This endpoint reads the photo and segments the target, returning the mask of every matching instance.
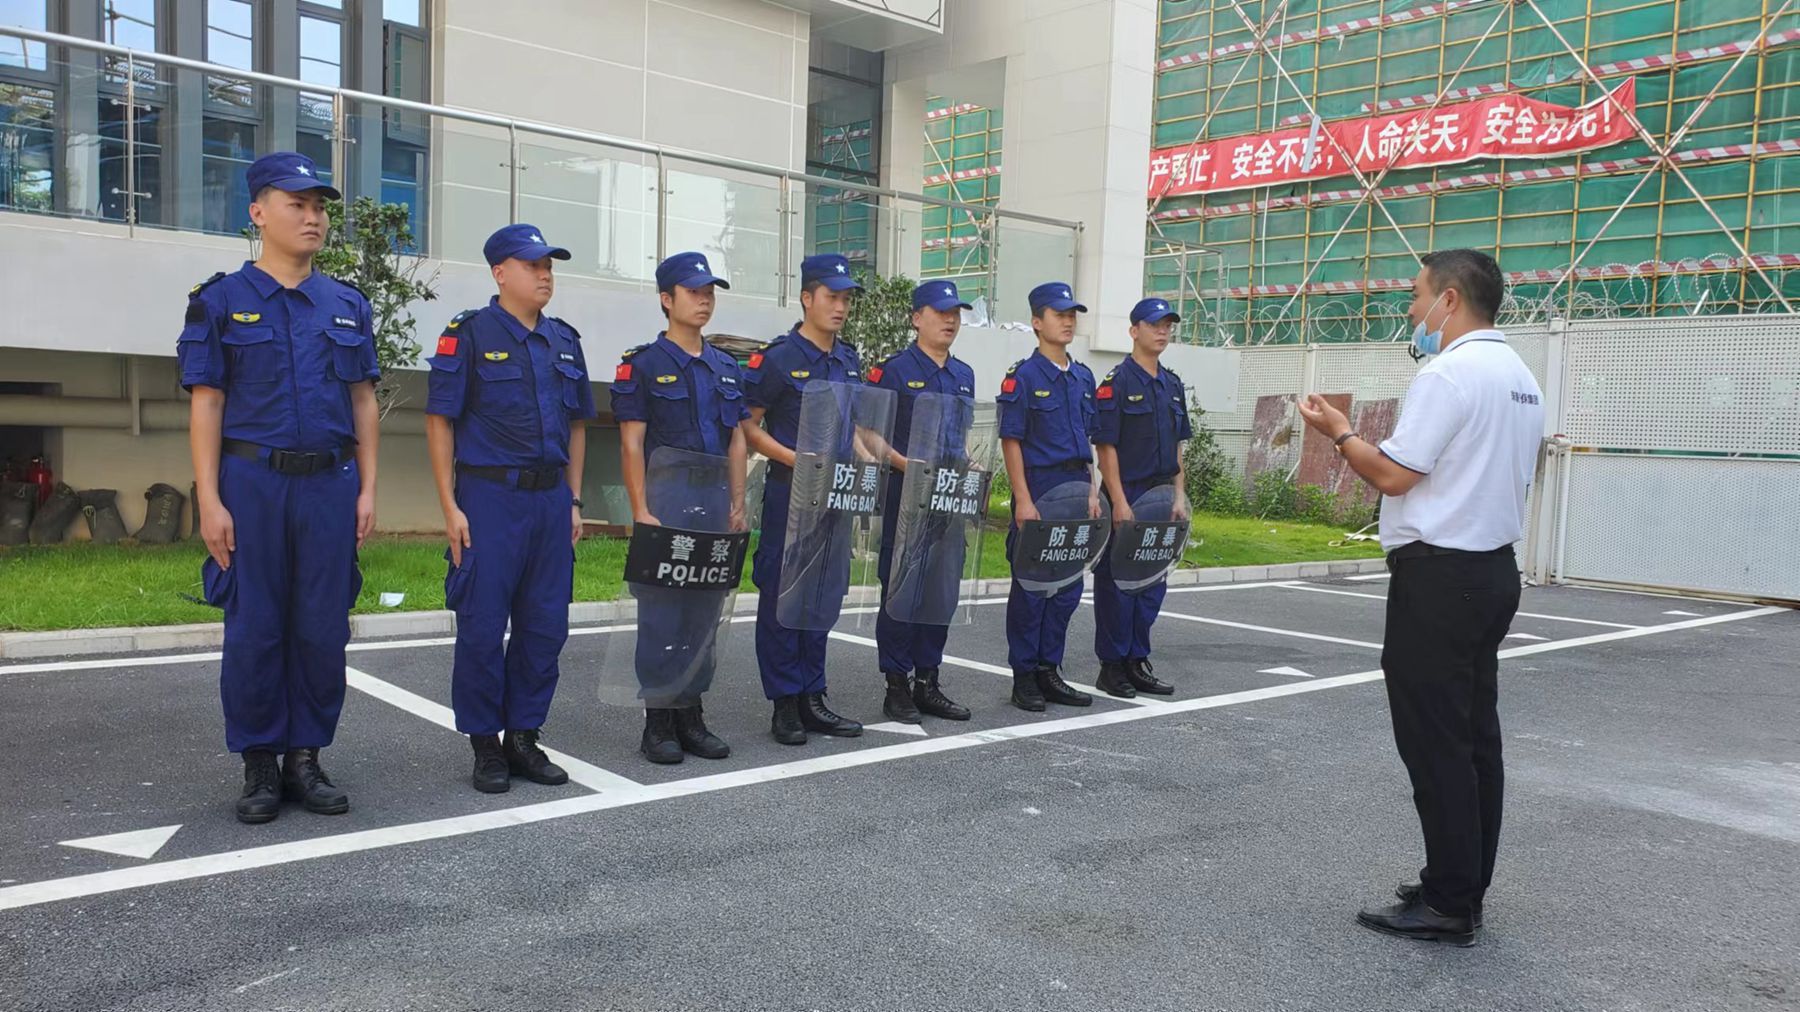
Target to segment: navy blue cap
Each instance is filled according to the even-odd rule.
[[[972,305],[962,300],[954,283],[947,281],[928,281],[917,286],[913,293],[912,303],[914,311],[926,307],[941,311],[947,311],[954,308],[973,310]]]
[[[690,251],[673,254],[657,265],[655,275],[658,291],[667,291],[677,284],[687,288],[699,288],[709,285],[715,285],[722,289],[730,289],[729,283],[714,274],[704,254]]]
[[[1035,287],[1029,294],[1029,302],[1033,314],[1044,308],[1060,311],[1073,310],[1080,312],[1087,312],[1087,308],[1074,299],[1071,286],[1063,282],[1048,282]]]
[[[258,158],[247,170],[246,177],[249,192],[253,197],[268,186],[290,192],[320,191],[331,200],[341,199],[340,192],[317,178],[317,166],[311,158],[295,152],[274,152]]]
[[[804,258],[801,265],[801,279],[803,287],[815,281],[821,282],[828,288],[839,291],[862,288],[852,276],[848,259],[838,254],[817,254]]]
[[[1132,324],[1143,323],[1155,323],[1167,318],[1177,322],[1181,321],[1179,315],[1172,310],[1166,300],[1155,298],[1147,298],[1138,302],[1131,311],[1129,317]]]
[[[547,257],[567,261],[572,258],[568,250],[550,245],[545,242],[539,229],[532,225],[522,223],[504,226],[493,233],[485,243],[483,249],[486,260],[491,267],[511,258],[533,261]]]

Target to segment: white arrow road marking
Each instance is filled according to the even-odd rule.
[[[1262,674],[1270,674],[1306,678],[1313,678],[1315,676],[1293,667],[1287,666],[1281,666],[1268,669],[1264,669],[1258,672]]]
[[[140,859],[148,859],[154,856],[181,827],[182,823],[160,827],[93,837],[61,841],[59,845],[110,853]]]
[[[923,737],[929,736],[927,731],[922,727],[918,725],[895,722],[884,722],[886,723],[870,724],[864,725],[865,730],[876,731]]]

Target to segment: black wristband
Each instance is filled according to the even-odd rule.
[[[1360,434],[1352,430],[1341,435],[1334,440],[1334,447],[1341,451],[1344,444],[1349,438],[1360,438]]]
[[[572,497],[572,505],[577,508],[580,508],[584,507],[584,503],[580,497]]]

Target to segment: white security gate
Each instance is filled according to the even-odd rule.
[[[1641,587],[1752,599],[1800,600],[1800,316],[1785,314],[1574,321],[1551,339],[1545,368],[1552,432],[1559,434],[1547,452],[1535,506],[1528,572],[1550,582]]]

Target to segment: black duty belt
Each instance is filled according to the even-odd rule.
[[[540,491],[554,488],[564,483],[564,468],[559,465],[528,467],[476,466],[459,464],[455,467],[458,473],[513,486],[524,491]]]
[[[222,442],[222,451],[232,456],[252,460],[265,461],[271,469],[285,475],[304,476],[330,469],[353,457],[355,446],[353,442],[344,444],[337,449],[313,452],[284,450],[242,440],[226,438]]]
[[[1437,556],[1457,556],[1480,557],[1511,555],[1514,548],[1510,545],[1487,551],[1473,551],[1436,546],[1420,541],[1414,541],[1388,552],[1386,558],[1390,569],[1398,563],[1410,559]]]
[[[1026,470],[1040,472],[1072,472],[1089,473],[1092,462],[1085,460],[1073,460],[1051,465],[1039,466],[1027,466]]]

